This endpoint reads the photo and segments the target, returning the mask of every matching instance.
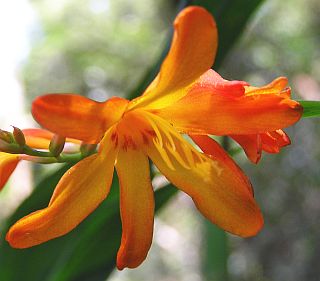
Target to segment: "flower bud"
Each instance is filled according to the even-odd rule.
[[[52,139],[51,140],[49,147],[49,150],[55,157],[60,155],[64,148],[66,138],[58,135],[54,135]]]
[[[14,139],[13,134],[7,131],[1,130],[0,128],[0,140],[2,140],[8,143],[13,143],[14,141]]]
[[[26,144],[26,141],[23,133],[22,130],[16,127],[12,126],[14,130],[13,129],[13,133],[14,139],[15,141],[18,145],[23,146]]]
[[[97,145],[95,144],[90,144],[82,143],[80,147],[80,151],[83,156],[85,156],[85,157],[90,155],[94,153],[96,150]]]
[[[4,152],[13,154],[20,153],[21,153],[21,149],[22,150],[20,146],[14,143],[9,143],[1,139],[0,140],[0,152]]]

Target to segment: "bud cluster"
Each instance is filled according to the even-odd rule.
[[[40,163],[46,164],[51,163],[73,163],[77,162],[86,157],[97,152],[97,145],[82,143],[79,147],[79,141],[73,140],[68,141],[64,136],[56,135],[52,135],[52,138],[44,138],[40,136],[34,135],[33,137],[41,139],[43,141],[47,141],[48,145],[47,149],[43,149],[41,146],[37,147],[38,146],[33,147],[28,145],[28,136],[25,136],[23,130],[13,126],[13,132],[4,131],[0,129],[0,152],[11,154],[19,154],[19,159],[24,160]],[[65,151],[65,146],[67,143],[72,145],[78,147],[78,149],[71,152],[66,149]]]

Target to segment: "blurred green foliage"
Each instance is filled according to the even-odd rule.
[[[146,68],[154,64],[154,58],[162,48],[165,35],[174,15],[173,5],[168,1],[148,1],[138,0],[133,2],[120,0],[101,1],[103,0],[62,1],[57,2],[49,0],[45,1],[33,1],[34,6],[38,13],[41,26],[35,36],[34,45],[25,68],[25,84],[27,96],[30,100],[41,94],[51,92],[75,92],[101,101],[112,96],[125,96],[128,91],[134,87]]]

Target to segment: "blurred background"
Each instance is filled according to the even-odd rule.
[[[0,67],[2,95],[0,122],[1,128],[8,128],[11,124],[21,128],[35,126],[29,113],[32,99],[44,93],[78,93],[100,101],[115,95],[125,97],[131,94],[150,68],[154,65],[166,45],[171,25],[176,13],[177,1],[167,0],[150,1],[146,0],[20,0],[18,5],[6,0],[0,6],[0,34],[2,41],[0,48]],[[261,162],[257,165],[250,164],[242,152],[234,158],[250,177],[255,189],[255,196],[265,216],[265,227],[258,236],[248,239],[238,238],[215,229],[202,218],[186,195],[179,193],[164,207],[155,220],[154,241],[147,259],[138,269],[113,272],[108,280],[117,281],[153,280],[170,281],[232,280],[261,281],[304,280],[315,281],[320,279],[320,269],[318,265],[320,258],[320,177],[319,168],[320,152],[318,119],[304,119],[287,131],[293,142],[278,155],[263,155]],[[320,2],[316,0],[289,0],[285,1],[265,0],[256,10],[243,33],[219,68],[219,72],[228,80],[245,80],[254,85],[260,86],[279,76],[288,76],[295,99],[320,100]],[[25,163],[20,165],[0,196],[0,223],[4,222],[22,200],[31,193],[36,173],[48,173],[43,167],[31,167]]]

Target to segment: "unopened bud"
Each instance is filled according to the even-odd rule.
[[[26,143],[26,141],[23,133],[22,130],[16,127],[12,126],[14,130],[13,129],[13,134],[15,142],[21,146],[24,146]]]
[[[0,140],[0,151],[3,152],[10,153],[14,154],[21,153],[21,147],[18,145],[14,143],[9,143],[1,139]]]
[[[8,143],[13,143],[14,141],[14,139],[13,134],[7,131],[1,130],[0,128],[0,140],[2,140]]]
[[[64,148],[66,138],[58,135],[54,135],[52,139],[51,140],[49,147],[49,150],[55,157],[60,155]]]
[[[80,151],[82,155],[86,157],[87,156],[88,156],[92,154],[96,151],[97,145],[98,144],[90,144],[82,143],[80,147]]]

